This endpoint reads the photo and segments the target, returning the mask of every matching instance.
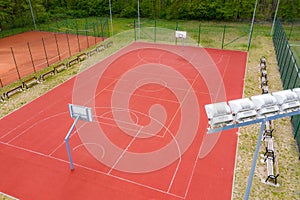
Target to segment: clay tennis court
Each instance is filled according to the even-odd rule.
[[[135,42],[124,48],[35,100],[0,120],[0,191],[21,199],[188,199],[231,199],[237,146],[237,129],[207,136],[207,119],[203,105],[210,103],[241,98],[243,93],[244,78],[247,54],[246,52],[189,47]],[[70,144],[75,170],[71,172],[64,139],[74,119],[69,116],[68,103],[91,107],[93,112],[93,122],[80,121],[70,139]]]
[[[30,31],[0,39],[0,78],[2,85],[6,85],[15,81],[19,80],[19,75],[22,78],[55,63],[65,59],[102,41],[104,38],[71,34],[57,33],[38,31]]]

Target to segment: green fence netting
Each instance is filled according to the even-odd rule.
[[[289,43],[288,38],[283,27],[282,28],[281,22],[277,19],[275,26],[273,37],[274,49],[275,47],[276,56],[281,77],[284,89],[289,89],[296,88],[300,87],[300,69],[297,63],[296,57],[294,56],[293,51]],[[295,116],[291,117],[291,122],[293,127],[294,133],[294,137],[299,147],[300,147],[300,120],[300,116]],[[299,152],[300,155],[300,148],[299,149],[298,147]]]

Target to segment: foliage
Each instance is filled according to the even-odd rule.
[[[138,0],[0,0],[0,27],[2,30],[29,25],[32,25],[32,21],[29,2],[31,2],[36,22],[41,23],[51,20],[55,20],[68,17],[77,18],[96,16],[109,16],[110,12],[109,7],[109,2],[111,2],[113,16],[118,17],[137,17]],[[200,20],[222,20],[233,21],[250,20],[252,16],[255,0],[139,0],[140,10],[141,17],[146,18],[173,19]],[[300,0],[281,0],[278,16],[289,20],[300,17]],[[258,0],[256,20],[271,20],[275,13],[277,0]]]

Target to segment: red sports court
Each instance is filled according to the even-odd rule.
[[[0,120],[0,177],[0,191],[20,199],[231,199],[237,144],[236,130],[211,135],[207,135],[207,119],[204,109],[204,104],[242,98],[247,52],[207,49],[196,47],[155,44],[136,42],[124,48],[35,100]],[[68,111],[68,103],[91,107],[93,114],[93,122],[80,121],[69,139],[75,170],[71,172],[64,139],[73,121]]]

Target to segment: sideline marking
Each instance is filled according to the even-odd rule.
[[[127,146],[124,150],[120,156],[116,161],[107,174],[110,175],[111,172],[117,164],[121,159],[131,145],[133,143],[140,132],[142,130],[143,126],[141,126],[141,127],[138,131],[137,133]]]

